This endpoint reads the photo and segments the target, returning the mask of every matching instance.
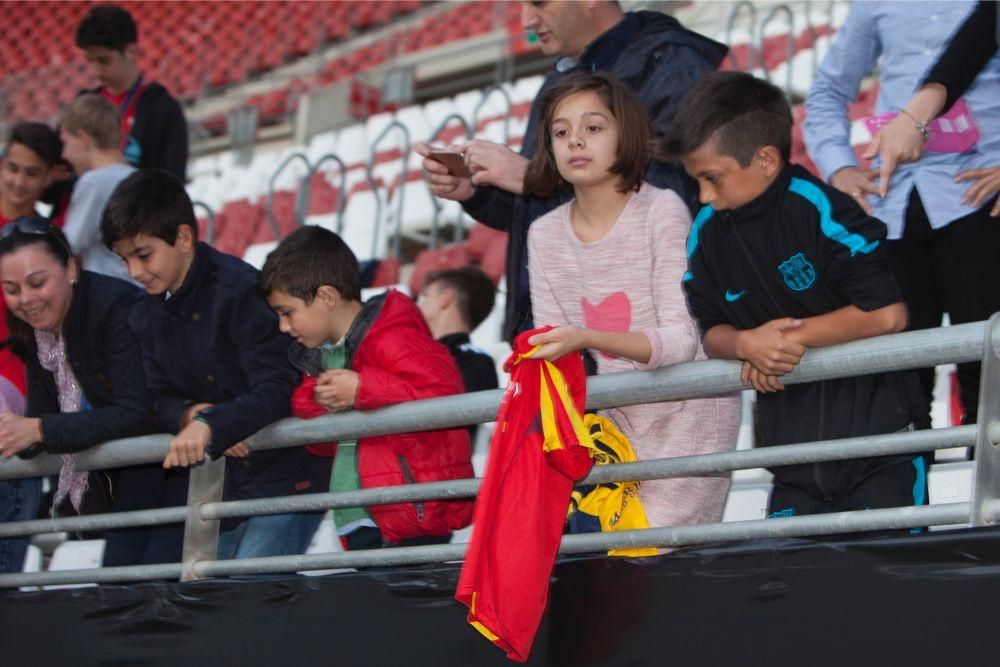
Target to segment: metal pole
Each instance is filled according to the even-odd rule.
[[[339,156],[333,153],[326,153],[320,157],[307,173],[299,190],[299,200],[297,204],[297,210],[299,210],[300,220],[304,222],[308,212],[308,205],[311,193],[313,177],[325,162],[332,161],[339,165],[339,179],[336,218],[336,232],[342,235],[343,227],[343,218],[347,196],[346,177],[347,167]]]
[[[219,531],[219,521],[205,520],[201,517],[200,508],[203,503],[222,501],[226,462],[225,456],[215,460],[207,459],[203,463],[190,470],[187,510],[187,518],[185,523],[183,553],[183,571],[180,581],[187,581],[199,578],[192,567],[197,561],[214,559],[217,555]]]
[[[975,450],[976,462],[972,485],[972,513],[970,517],[970,523],[975,526],[987,525],[992,522],[984,513],[985,505],[998,497],[998,484],[1000,480],[1000,439],[996,437],[1000,428],[1000,313],[996,313],[990,318],[984,340],[984,347],[980,379],[980,389],[976,445]]]
[[[265,207],[265,211],[272,229],[275,241],[281,241],[281,236],[279,224],[273,211],[274,187],[277,178],[290,163],[296,160],[300,160],[305,164],[307,173],[311,166],[308,157],[304,154],[300,152],[293,152],[278,166],[269,179],[268,183]],[[301,225],[302,220],[295,220],[296,224]]]
[[[187,506],[125,512],[43,519],[5,523],[0,523],[0,538],[4,538],[52,532],[100,531],[121,528],[159,525],[173,523],[183,523],[188,515]]]
[[[560,554],[600,553],[611,549],[649,547],[665,548],[746,539],[796,537],[882,530],[896,530],[937,525],[960,524],[966,522],[970,509],[970,502],[941,505],[867,510],[786,518],[670,527],[568,536],[562,537]],[[394,566],[460,561],[464,556],[466,544],[451,544],[390,549],[216,561],[195,562],[192,567],[194,575],[199,578],[293,572],[349,567]],[[66,571],[0,575],[0,587],[27,586],[97,582],[102,583],[143,580],[153,578],[175,578],[180,572],[180,565],[174,564]],[[993,500],[984,508],[991,517],[1000,514],[1000,501]]]
[[[863,457],[904,454],[930,451],[958,446],[970,446],[975,443],[976,427],[972,425],[942,429],[918,431],[768,447],[750,450],[668,458],[596,467],[578,485],[626,481],[635,481],[727,473],[735,470],[850,459]],[[439,482],[370,488],[351,492],[306,494],[296,496],[210,503],[201,506],[201,517],[207,520],[266,514],[275,514],[420,501],[472,497],[478,492],[480,479],[467,479]]]
[[[451,113],[443,119],[432,133],[427,144],[433,144],[444,130],[453,122],[461,123],[466,140],[471,139],[474,133],[468,121],[461,115],[457,113]],[[437,248],[438,232],[440,221],[440,213],[442,209],[437,197],[431,193],[431,197],[434,208],[434,214],[432,218],[431,232],[428,247]],[[461,240],[462,224],[462,213],[456,223],[453,241],[457,242]]]
[[[263,429],[247,440],[252,450],[269,449],[385,434],[448,428],[494,420],[503,390],[496,390],[410,402],[371,411],[327,415],[311,420],[285,419]],[[930,330],[907,332],[808,351],[794,371],[782,379],[787,385],[841,377],[981,360],[987,323],[979,322]],[[742,389],[739,362],[713,360],[684,363],[650,372],[615,373],[588,379],[588,407],[594,409],[726,394]],[[166,455],[168,436],[156,435],[108,442],[77,455],[78,468],[88,470],[142,464],[160,460]],[[54,474],[61,467],[57,458],[43,454],[30,461],[14,460],[0,461],[0,480]],[[1000,345],[1000,329],[991,333],[994,347]]]
[[[369,162],[369,168],[373,170],[377,153],[377,147],[393,129],[402,132],[403,139],[402,156],[403,168],[401,180],[399,187],[396,216],[395,234],[392,245],[392,254],[393,258],[399,258],[401,249],[401,236],[403,220],[405,186],[407,169],[406,168],[410,153],[410,134],[408,128],[397,120],[393,120],[383,130],[372,143],[370,147],[371,152]],[[386,188],[386,203],[388,207],[390,183]]]

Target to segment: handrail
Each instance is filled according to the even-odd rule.
[[[265,206],[265,211],[273,233],[275,241],[281,241],[281,236],[279,224],[273,211],[274,185],[278,177],[288,165],[297,159],[302,161],[305,164],[307,173],[311,167],[308,157],[302,152],[297,151],[288,155],[274,171],[268,181],[267,192]],[[296,211],[296,224],[301,226],[302,220],[298,218],[298,211]]]
[[[612,482],[635,481],[716,474],[782,465],[811,463],[864,457],[929,452],[941,449],[975,445],[976,426],[967,426],[775,446],[766,448],[649,460],[596,468],[579,482],[579,486]],[[200,519],[207,520],[435,500],[449,500],[476,496],[480,482],[479,478],[372,488],[348,492],[305,494],[287,497],[203,503],[200,508]],[[33,520],[0,524],[0,538],[54,531],[88,531],[184,522],[187,508],[177,507],[141,511]]]
[[[760,65],[766,79],[771,83],[771,73],[766,62],[765,50],[766,29],[770,22],[783,12],[786,16],[789,28],[787,42],[786,65],[786,77],[785,94],[790,97],[792,89],[792,63],[795,53],[795,44],[796,38],[794,20],[794,14],[788,4],[782,4],[774,7],[761,22],[759,32],[760,52]]]
[[[369,170],[374,168],[378,145],[385,139],[391,131],[396,130],[402,132],[403,140],[402,156],[403,166],[401,180],[399,187],[397,204],[395,234],[393,239],[391,255],[395,258],[399,258],[401,249],[401,236],[403,220],[405,186],[407,170],[406,166],[409,159],[411,145],[409,129],[400,121],[393,119],[379,134],[370,146]],[[392,184],[388,184],[386,188],[386,204],[389,204],[389,190]]]
[[[251,450],[271,449],[389,434],[457,427],[493,420],[504,391],[493,390],[457,396],[420,400],[369,411],[352,411],[305,420],[290,418],[271,424],[246,440]],[[934,329],[900,333],[807,351],[795,370],[781,379],[785,386],[840,377],[981,360],[987,323],[977,322]],[[654,371],[617,373],[588,378],[587,408],[596,409],[718,395],[745,389],[740,380],[740,362],[709,360],[682,363]],[[169,435],[148,435],[108,442],[75,455],[80,470],[94,470],[156,462],[166,455]],[[0,461],[0,479],[56,474],[62,464],[57,456],[43,454],[29,461],[14,459]],[[1000,348],[1000,331],[993,332],[993,344]]]
[[[445,129],[454,122],[458,122],[463,128],[466,139],[471,139],[474,134],[472,126],[461,114],[451,113],[441,120],[436,129],[431,133],[428,143],[433,144]],[[440,221],[440,214],[443,209],[438,197],[431,193],[431,199],[434,211],[431,222],[431,229],[429,243],[429,248],[436,248],[437,244]],[[463,215],[456,220],[453,242],[461,241]]]
[[[498,93],[503,97],[507,104],[507,108],[504,114],[503,125],[503,139],[502,143],[506,146],[509,142],[510,132],[510,111],[513,105],[512,100],[508,92],[500,84],[494,84],[484,89],[480,99],[473,111],[471,124],[473,128],[478,129],[478,125],[480,120],[479,115],[489,97],[494,93]]]
[[[196,209],[200,208],[204,210],[206,214],[206,231],[204,240],[207,244],[212,245],[214,241],[216,224],[216,218],[214,213],[206,202],[199,200],[192,200],[192,207]]]
[[[719,473],[731,470],[853,458],[861,456],[924,452],[951,446],[975,444],[977,465],[973,502],[798,517],[776,521],[751,521],[669,527],[564,537],[561,553],[581,553],[636,546],[662,547],[755,537],[797,536],[971,522],[979,524],[1000,520],[1000,503],[992,482],[1000,467],[1000,404],[994,389],[1000,376],[1000,312],[989,321],[862,340],[807,352],[794,372],[782,379],[786,384],[984,359],[979,425],[808,443],[623,464],[595,469],[585,481],[596,482]],[[182,511],[188,516],[184,564],[0,575],[0,587],[65,583],[128,581],[157,577],[194,578],[358,566],[419,563],[461,559],[465,546],[455,545],[220,561],[206,559],[214,550],[214,532],[219,518],[474,495],[480,480],[469,480],[377,488],[344,493],[228,502],[193,501],[186,507],[127,513],[0,525],[0,536],[27,534],[54,525],[122,526],[177,522]],[[286,420],[261,431],[249,440],[250,449],[265,449],[408,430],[435,429],[491,419],[501,392],[494,391],[449,398],[426,400],[365,413],[332,415],[308,421]],[[598,408],[726,393],[740,388],[738,362],[700,361],[647,373],[623,373],[591,378],[588,405]],[[112,450],[139,440],[142,459],[157,460],[165,453],[167,436],[149,436],[100,445],[88,463],[105,458],[104,465],[131,465]],[[41,461],[0,463],[0,479],[38,473],[52,457],[40,457]],[[208,465],[194,470],[205,489],[218,488],[222,475],[208,476]],[[205,534],[197,539],[191,536],[193,523]],[[80,468],[87,467],[87,452],[82,454]]]
[[[753,36],[755,31],[757,19],[756,6],[749,0],[742,0],[735,5],[731,12],[727,22],[726,31],[726,44],[731,47],[733,43],[732,34],[737,19],[743,9],[747,9],[749,14],[750,21],[747,46],[748,54],[746,66],[746,70],[752,70],[755,47],[753,43]],[[727,56],[735,70],[743,69],[741,65],[737,62],[733,51],[731,48]],[[758,60],[763,62],[763,55],[759,54]]]
[[[307,216],[312,187],[312,179],[326,161],[335,161],[339,168],[339,181],[336,216],[336,234],[342,234],[343,228],[343,217],[346,206],[347,193],[346,188],[346,177],[347,167],[341,158],[332,151],[321,156],[308,170],[300,187],[297,200],[296,209],[298,219],[304,222]]]

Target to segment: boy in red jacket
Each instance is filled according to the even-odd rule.
[[[262,291],[279,318],[279,329],[296,340],[288,353],[293,364],[306,375],[292,398],[293,415],[305,418],[352,409],[368,410],[406,401],[463,393],[460,373],[446,347],[434,341],[417,307],[409,298],[392,289],[362,304],[356,256],[337,234],[310,225],[293,232],[268,258],[259,277]],[[473,476],[468,430],[457,428],[447,430],[378,436],[310,448],[314,454],[335,457],[330,491],[459,479]],[[452,532],[471,523],[472,500],[448,500],[386,505],[334,511],[338,531],[349,549],[447,543]]]

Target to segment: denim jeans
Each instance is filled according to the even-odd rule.
[[[313,512],[251,517],[226,532],[220,534],[218,548],[218,558],[222,560],[284,555],[295,555],[305,553],[326,512]]]
[[[42,480],[38,477],[0,481],[0,523],[35,519],[38,512],[42,491]],[[16,538],[0,539],[0,573],[20,572],[23,567],[25,556],[30,537],[18,537]]]

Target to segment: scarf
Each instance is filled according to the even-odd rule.
[[[58,338],[51,332],[34,330],[37,347],[37,358],[42,367],[53,374],[56,383],[60,413],[80,412],[83,400],[81,388],[73,372],[66,355],[64,338]],[[53,505],[53,512],[62,499],[68,496],[74,509],[79,512],[84,494],[88,484],[88,472],[78,471],[76,465],[76,457],[72,454],[60,454],[62,463]]]

